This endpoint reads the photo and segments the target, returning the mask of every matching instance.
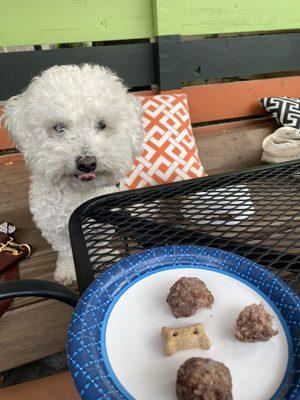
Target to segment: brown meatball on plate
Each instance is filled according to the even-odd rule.
[[[229,370],[223,363],[207,358],[193,357],[184,362],[179,369],[177,373],[176,390],[178,400],[208,400],[212,399],[219,400],[232,400],[232,378]]]
[[[262,266],[234,254],[211,248],[191,246],[166,246],[152,249],[123,259],[100,274],[81,298],[73,315],[69,333],[68,349],[69,365],[82,400],[110,399],[149,400],[290,400],[300,399],[299,359],[300,355],[299,331],[300,321],[300,302],[296,294],[283,282]]]
[[[208,289],[203,281],[196,277],[182,277],[171,287],[166,300],[175,318],[186,317],[190,317],[194,315],[199,309],[204,308],[211,308],[214,300],[212,293]]]

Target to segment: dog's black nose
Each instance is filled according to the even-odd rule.
[[[81,156],[76,159],[76,166],[79,171],[84,172],[91,172],[95,170],[97,166],[97,162],[96,157],[87,155],[85,156]]]

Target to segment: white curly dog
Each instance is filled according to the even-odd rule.
[[[29,198],[30,209],[36,224],[46,239],[58,253],[57,263],[54,278],[66,286],[76,279],[68,232],[68,220],[74,209],[88,199],[120,190],[116,186],[131,168],[133,159],[141,152],[144,134],[142,123],[142,110],[139,102],[133,95],[129,94],[119,78],[107,68],[96,65],[85,64],[81,66],[71,65],[57,66],[50,68],[34,79],[23,93],[8,100],[5,107],[5,117],[7,126],[16,145],[23,153],[31,175]]]

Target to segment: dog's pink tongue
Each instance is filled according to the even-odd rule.
[[[83,174],[79,174],[78,177],[81,181],[88,181],[92,180],[96,178],[96,174],[92,173],[81,173]]]

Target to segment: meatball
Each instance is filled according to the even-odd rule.
[[[272,322],[273,316],[267,313],[264,308],[263,304],[253,304],[244,308],[240,313],[236,321],[236,330],[235,335],[237,339],[243,342],[248,342],[267,341],[277,334],[279,332],[273,329]]]
[[[172,312],[176,318],[185,317],[189,317],[195,314],[198,309],[203,308],[210,308],[214,302],[214,298],[211,292],[207,288],[204,282],[197,278],[189,277],[182,277],[171,287],[168,295],[166,300],[171,309]]]
[[[223,363],[208,358],[194,357],[187,360],[179,369],[177,375],[176,390],[178,400],[232,400],[232,381],[230,371]]]

